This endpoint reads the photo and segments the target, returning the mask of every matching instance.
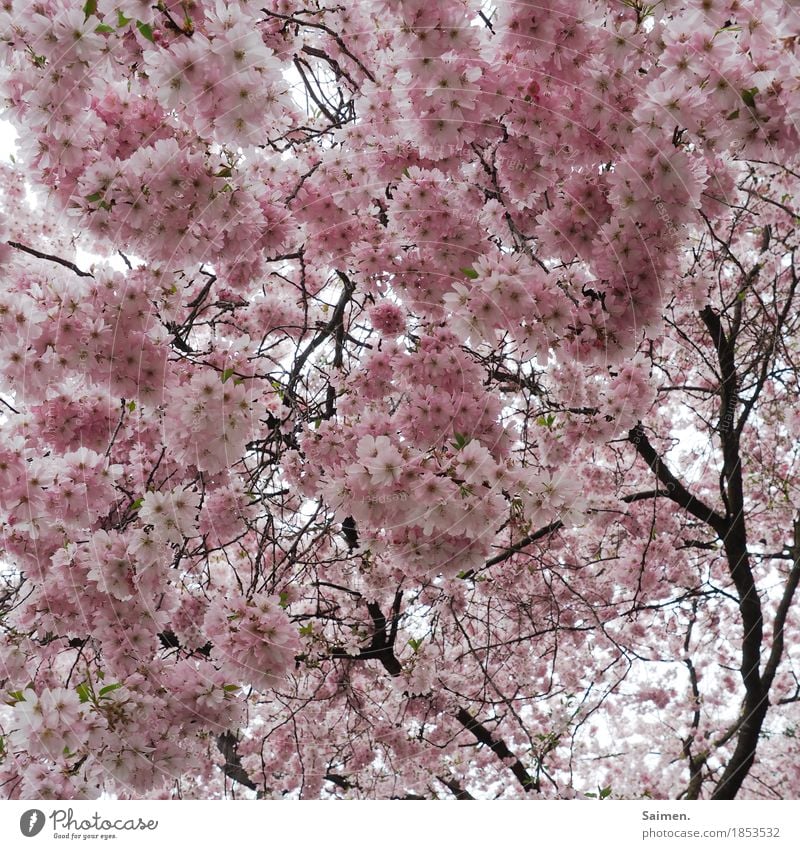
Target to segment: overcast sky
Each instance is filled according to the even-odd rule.
[[[14,149],[14,141],[17,135],[11,124],[4,120],[0,119],[0,158],[7,161]]]

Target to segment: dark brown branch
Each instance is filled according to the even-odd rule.
[[[493,557],[487,560],[482,568],[488,568],[498,564],[506,560],[513,555],[520,552],[529,545],[559,530],[564,526],[560,519],[553,522],[524,537],[501,552]],[[467,573],[466,577],[471,576],[471,573]]]
[[[322,60],[328,63],[335,73],[337,80],[343,76],[355,89],[359,88],[352,78],[341,66],[335,59],[331,57],[323,50],[306,45],[300,49],[306,54]]]
[[[287,398],[293,398],[296,385],[302,370],[313,351],[334,333],[343,320],[344,311],[352,296],[354,289],[354,285],[348,277],[340,272],[337,273],[344,283],[344,290],[336,305],[329,321],[318,330],[317,334],[297,358],[289,378],[286,393]]]
[[[488,729],[464,709],[460,708],[456,714],[456,718],[460,724],[476,738],[478,742],[488,747],[503,761],[511,761],[509,767],[525,792],[540,792],[539,783],[527,770],[521,762],[513,754],[504,741],[495,739]]]
[[[253,791],[257,791],[257,786],[249,776],[242,765],[238,752],[238,740],[235,734],[229,730],[217,736],[217,747],[225,759],[222,768],[226,776]]]
[[[365,66],[347,47],[341,36],[334,30],[325,25],[318,22],[309,21],[285,15],[265,9],[260,10],[267,15],[287,22],[299,26],[306,26],[323,31],[332,37],[344,55],[351,59],[371,82],[376,82],[374,77]]]
[[[336,786],[344,790],[348,790],[352,788],[352,783],[344,777],[333,773],[327,773],[324,779],[332,783]]]
[[[1,397],[0,398],[0,402],[8,409],[13,413],[19,415],[19,410],[12,406],[8,401]]]
[[[376,602],[367,602],[367,609],[372,620],[374,629],[369,647],[360,649],[359,654],[353,655],[339,647],[334,647],[330,653],[332,657],[350,660],[378,660],[392,677],[398,677],[402,672],[402,666],[394,653],[394,648],[400,616],[400,608],[402,600],[402,592],[398,590],[393,601],[391,621],[389,623]],[[389,629],[387,634],[387,625]]]
[[[695,517],[708,524],[722,537],[727,529],[727,523],[725,518],[689,492],[670,470],[648,440],[641,422],[629,431],[628,439],[635,447],[640,456],[646,461],[658,479],[665,487],[665,495]]]
[[[367,603],[367,608],[373,621],[375,629],[370,647],[362,650],[361,655],[368,659],[373,658],[379,660],[389,674],[395,677],[400,675],[402,671],[402,666],[394,654],[394,639],[396,635],[396,622],[399,617],[399,605],[403,595],[398,590],[393,606],[393,615],[390,627],[391,632],[387,634],[387,621],[378,604],[373,602]]]
[[[478,12],[480,18],[481,18],[485,25],[490,31],[493,35],[495,31],[490,18],[482,11]]]
[[[720,371],[720,412],[718,430],[722,448],[723,464],[721,479],[721,493],[728,510],[720,534],[728,563],[728,568],[737,592],[742,623],[741,666],[740,672],[745,690],[741,721],[737,728],[735,749],[712,793],[712,799],[734,799],[754,762],[762,727],[769,705],[768,694],[763,685],[760,671],[763,636],[763,614],[749,559],[739,432],[735,425],[739,382],[735,359],[736,339],[742,316],[742,301],[737,301],[728,331],[723,326],[719,314],[708,306],[699,313],[715,347]]]
[[[27,253],[35,257],[58,264],[72,271],[77,275],[83,277],[95,277],[92,273],[81,270],[78,266],[69,261],[57,256],[44,253],[15,241],[9,241],[7,244],[12,247]]]
[[[330,111],[328,107],[320,98],[314,90],[309,81],[303,68],[308,68],[307,63],[303,62],[299,57],[295,56],[294,61],[294,65],[302,79],[307,92],[319,109],[324,115],[331,125],[338,126],[341,120]]]
[[[698,800],[703,781],[703,771],[708,755],[707,749],[698,755],[693,752],[692,746],[695,741],[694,735],[699,726],[701,717],[700,711],[701,697],[697,673],[689,653],[691,645],[692,632],[696,619],[698,604],[695,598],[692,603],[692,616],[689,622],[683,646],[685,657],[684,662],[688,670],[692,695],[693,708],[690,734],[683,742],[683,753],[688,761],[690,779],[684,798],[691,800]]]
[[[451,791],[456,800],[474,800],[475,797],[470,794],[459,782],[454,779],[449,779],[442,776],[437,776],[437,779]]]
[[[793,534],[793,542],[790,550],[793,562],[785,588],[777,609],[773,626],[773,637],[771,650],[762,677],[763,690],[767,695],[773,682],[783,655],[784,647],[784,628],[789,611],[800,580],[800,516],[794,521]]]
[[[666,490],[649,490],[631,494],[622,497],[621,500],[625,503],[633,503],[644,500],[647,500],[660,497],[668,497],[669,494]]]

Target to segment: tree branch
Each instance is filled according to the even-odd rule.
[[[459,782],[454,779],[449,779],[442,776],[437,776],[437,780],[439,781],[451,791],[456,800],[474,800],[475,797],[470,794]]]
[[[540,792],[539,782],[527,770],[524,766],[513,754],[503,740],[496,740],[488,729],[463,708],[459,708],[456,714],[456,720],[480,742],[485,745],[493,751],[501,761],[511,761],[509,767],[525,792]]]
[[[81,270],[78,266],[71,262],[60,257],[53,255],[44,253],[15,241],[8,241],[8,245],[11,247],[29,254],[35,257],[55,263],[69,269],[79,276],[84,277],[95,277],[92,273]]]
[[[721,493],[726,503],[726,515],[720,534],[728,563],[728,568],[737,592],[742,623],[741,666],[740,672],[745,689],[745,695],[735,748],[712,794],[712,799],[734,799],[754,762],[762,726],[769,706],[768,697],[760,672],[763,635],[763,614],[749,559],[739,432],[735,424],[739,383],[735,359],[735,345],[742,317],[742,300],[737,300],[728,333],[723,326],[720,316],[709,305],[699,313],[714,345],[720,370],[720,415],[718,429],[723,453],[723,467],[721,479]]]
[[[793,543],[790,550],[793,562],[785,588],[777,609],[773,626],[773,637],[771,650],[762,677],[763,692],[768,693],[773,682],[783,655],[784,647],[784,629],[789,610],[800,580],[800,515],[793,522]]]
[[[341,296],[334,309],[330,319],[327,324],[320,328],[315,336],[303,351],[296,359],[289,378],[285,396],[293,399],[296,385],[303,367],[314,350],[333,334],[343,319],[345,309],[352,296],[355,287],[351,280],[339,271],[338,273],[344,284],[344,289]]]
[[[352,655],[340,647],[334,647],[330,653],[332,657],[350,660],[378,660],[392,677],[398,677],[402,672],[402,666],[394,653],[394,648],[400,614],[400,607],[402,599],[402,592],[398,590],[393,601],[391,622],[388,622],[377,602],[367,602],[367,609],[372,620],[374,629],[369,647],[360,649],[358,655]],[[389,629],[387,634],[387,624]]]
[[[506,560],[513,555],[521,551],[529,545],[564,527],[560,519],[553,522],[524,537],[498,554],[487,560],[482,568],[488,568],[498,564]],[[469,577],[475,572],[471,571],[464,576]]]
[[[249,776],[242,765],[238,752],[238,740],[235,734],[228,730],[216,737],[217,747],[225,759],[222,769],[226,776],[253,791],[257,791],[258,787]]]
[[[670,470],[649,441],[640,422],[634,428],[629,431],[628,439],[635,447],[640,456],[646,461],[658,479],[665,487],[664,495],[679,505],[696,518],[711,526],[722,537],[727,529],[727,523],[724,517],[692,494]]]

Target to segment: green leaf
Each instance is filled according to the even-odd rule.
[[[91,700],[91,689],[88,684],[84,682],[78,685],[76,689],[77,694],[81,703],[85,703]]]
[[[612,790],[611,786],[607,786],[599,790],[599,799],[606,799],[612,794]]]
[[[309,623],[300,627],[299,632],[301,636],[307,637],[311,637],[313,634],[313,623]]]
[[[94,32],[102,34],[107,34],[112,33],[115,31],[113,27],[103,23],[96,25]]]
[[[235,692],[240,689],[239,685],[233,684],[227,684],[222,686],[225,693]]]
[[[463,448],[471,441],[468,435],[456,432],[454,435],[454,440],[452,444],[456,450],[460,450]]]
[[[115,684],[110,684],[103,687],[99,690],[98,696],[102,698],[108,694],[122,687],[122,683],[113,683]]]
[[[131,509],[136,510],[137,510],[142,506],[143,502],[143,497],[139,497],[141,498],[136,499],[131,506]]]
[[[85,196],[85,200],[92,203],[99,201],[103,196],[101,192],[96,192],[88,196]]]
[[[136,405],[135,401],[132,400],[128,402],[127,407],[130,412],[132,412],[136,409]]]
[[[18,691],[9,691],[9,697],[12,701],[10,703],[12,706],[20,702],[26,701],[22,691],[16,690]]]
[[[469,267],[466,267],[459,270],[468,278],[473,280],[477,279],[479,275],[477,271],[473,268]]]
[[[747,106],[752,109],[755,109],[755,95],[759,92],[757,87],[752,88],[743,90],[741,94],[742,99]]]
[[[730,113],[726,116],[726,120],[730,121],[733,120],[737,119],[739,117],[740,113],[739,109],[736,109]]]
[[[231,368],[223,370],[221,377],[222,382],[224,383],[234,374],[235,370]]]
[[[83,11],[85,15],[85,19],[87,19],[91,16],[96,14],[97,10],[97,0],[87,0],[83,7]]]
[[[117,10],[117,27],[123,27],[130,23],[133,19],[127,17],[119,10]]]
[[[288,594],[285,590],[279,594],[279,606],[285,610],[288,605]]]
[[[232,176],[232,171],[231,167],[225,166],[220,169],[215,175],[216,177],[221,178],[228,178]]]
[[[423,638],[417,639],[412,638],[408,640],[408,644],[412,649],[415,654],[417,653],[423,642]]]
[[[137,20],[136,25],[139,31],[143,37],[152,42],[155,41],[152,28],[150,25],[141,21]]]
[[[402,171],[402,175],[406,178],[410,178],[410,173],[408,167],[405,167]]]

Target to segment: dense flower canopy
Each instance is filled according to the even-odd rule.
[[[372,798],[794,797],[800,792],[798,611],[793,599],[800,574],[798,225],[800,168],[800,14],[781,0],[518,0],[363,0],[342,4],[285,0],[2,0],[0,26],[4,115],[19,131],[14,161],[0,164],[0,522],[0,787],[7,798],[149,797]]]

